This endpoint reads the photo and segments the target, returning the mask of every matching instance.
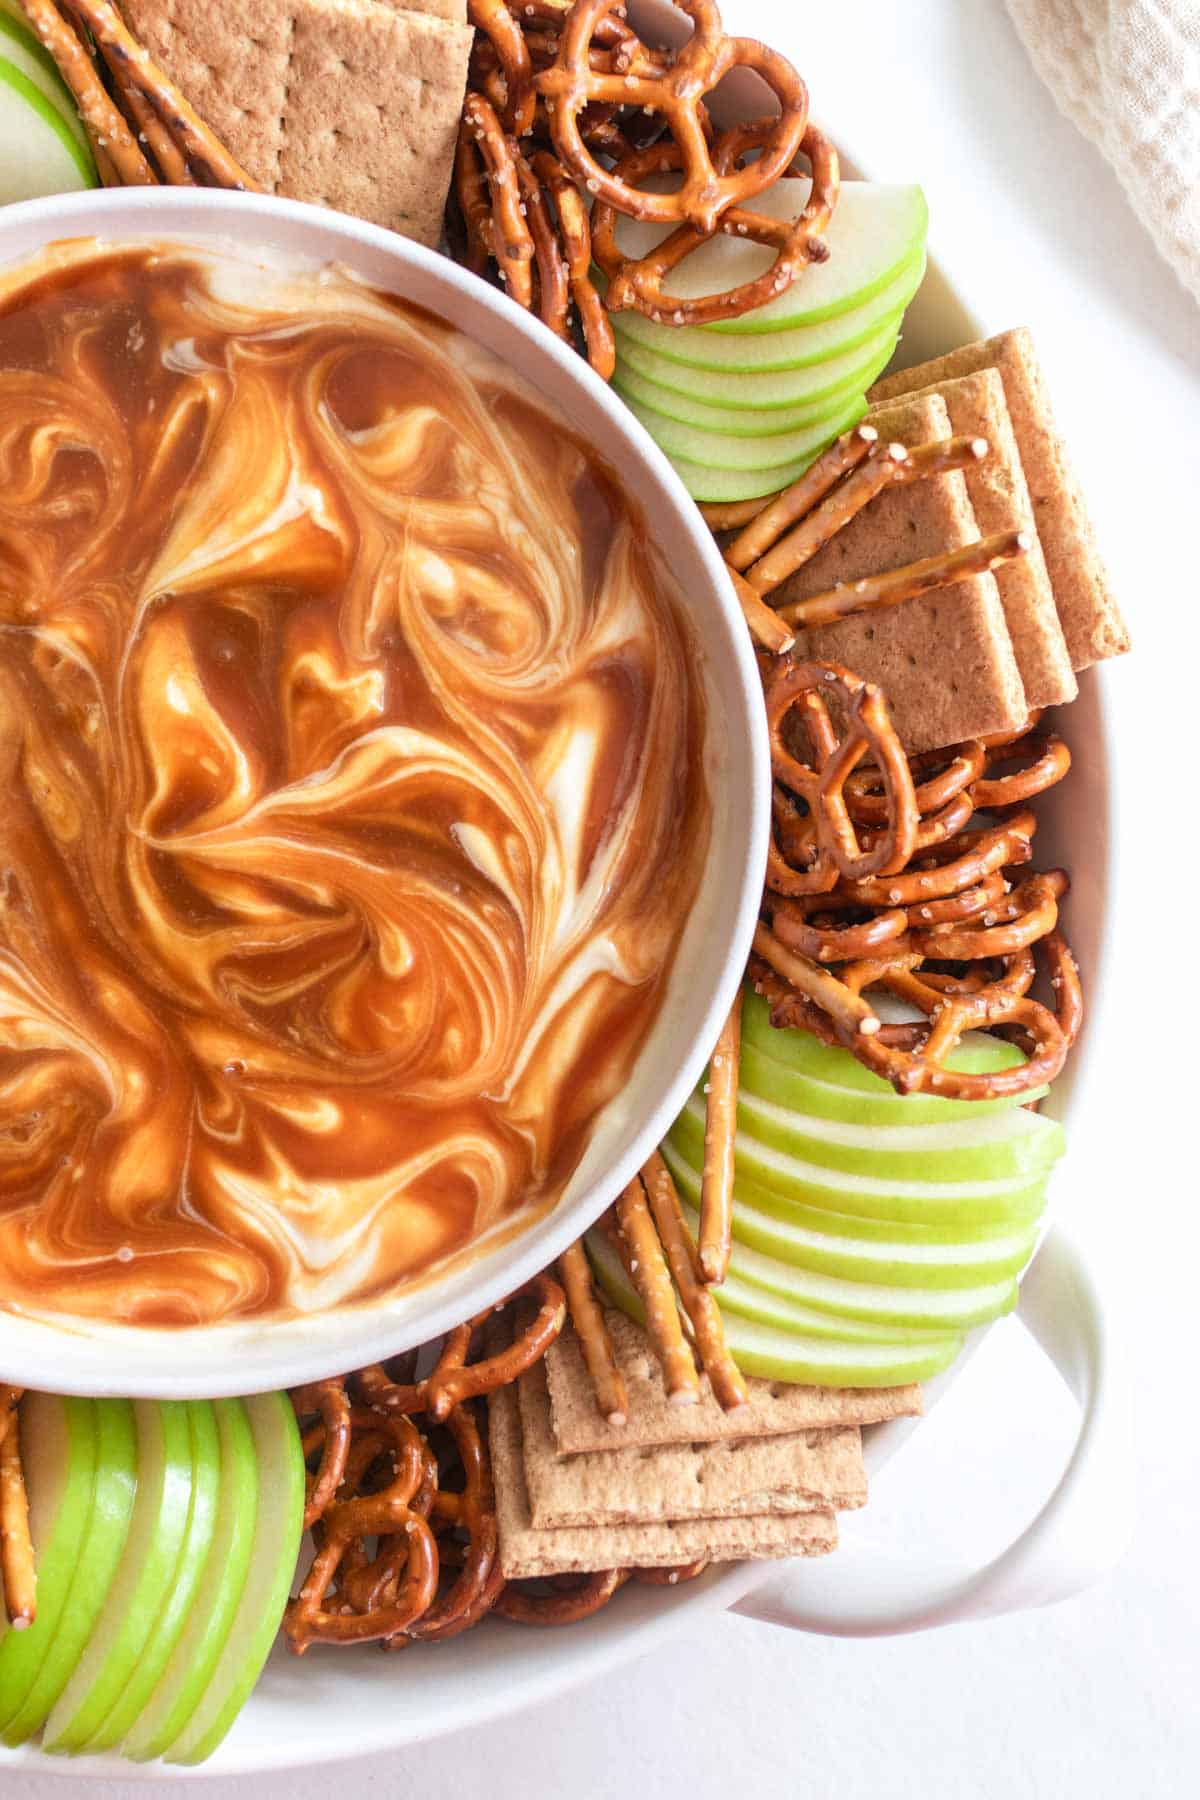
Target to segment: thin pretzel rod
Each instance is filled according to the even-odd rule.
[[[697,1250],[687,1226],[673,1178],[659,1151],[654,1151],[641,1173],[660,1240],[678,1291],[691,1325],[701,1364],[711,1383],[713,1394],[723,1410],[730,1413],[748,1402],[746,1384],[727,1347],[720,1310],[702,1278]]]
[[[0,1586],[3,1590],[4,1609],[14,1630],[24,1630],[34,1623],[36,1616],[37,1583],[34,1552],[30,1530],[28,1502],[21,1454],[19,1413],[14,1410],[8,1417],[7,1428],[0,1440]]]
[[[818,505],[843,477],[875,452],[879,434],[873,426],[860,424],[834,442],[796,481],[762,505],[747,526],[725,551],[726,561],[739,570],[747,569],[769,550],[779,536]]]
[[[193,177],[200,175],[212,186],[247,191],[258,191],[258,186],[189,104],[181,92],[153,62],[145,48],[136,41],[109,0],[69,0],[73,11],[85,22],[113,73],[115,82],[124,95],[135,90],[156,115],[172,142],[178,146]]]
[[[740,1052],[742,995],[740,989],[719,1036],[709,1063],[702,1183],[701,1187],[698,1265],[702,1282],[715,1285],[725,1281],[731,1251],[734,1157]]]
[[[559,1256],[558,1267],[567,1297],[569,1310],[592,1382],[599,1410],[611,1426],[624,1426],[628,1417],[628,1397],[623,1378],[616,1362],[612,1343],[603,1312],[597,1301],[587,1257],[581,1242],[577,1241]]]
[[[766,595],[779,586],[806,563],[876,497],[881,490],[892,483],[908,454],[900,444],[892,444],[869,457],[837,484],[824,500],[746,571],[746,580],[761,594]]]
[[[4,1383],[0,1383],[0,1442],[2,1442],[16,1411],[24,1390]]]
[[[884,609],[987,572],[1028,552],[1034,542],[1031,534],[1025,531],[1007,531],[952,551],[932,556],[878,576],[840,585],[821,594],[779,608],[779,617],[799,628],[814,627],[855,614]]]
[[[796,634],[764,600],[755,588],[736,569],[728,569],[748,629],[756,642],[773,655],[783,655],[795,645]]]
[[[907,458],[897,471],[895,477],[897,485],[907,485],[933,476],[954,472],[976,466],[988,456],[991,447],[986,437],[965,435],[917,446],[909,451]]]
[[[29,23],[45,50],[52,58],[74,98],[104,179],[110,185],[159,185],[156,176],[124,118],[103,87],[95,66],[80,40],[50,0],[20,0]]]
[[[97,40],[97,46],[112,76],[116,96],[126,107],[137,130],[138,139],[152,154],[163,183],[174,186],[194,185],[194,179],[180,150],[154,112],[142,91],[127,80],[127,61],[113,54],[111,39]],[[60,10],[69,15],[77,27],[87,24],[77,0],[59,0]]]
[[[624,1242],[626,1267],[643,1302],[646,1318],[646,1329],[662,1367],[668,1402],[675,1405],[696,1404],[700,1398],[699,1382],[693,1358],[683,1333],[669,1270],[650,1212],[640,1176],[633,1179],[616,1202],[616,1215]]]

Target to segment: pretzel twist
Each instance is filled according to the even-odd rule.
[[[427,1477],[424,1441],[410,1419],[363,1408],[351,1408],[350,1424],[368,1433],[363,1457],[368,1466],[382,1459],[391,1464],[392,1478],[378,1492],[353,1494],[330,1502],[320,1519],[320,1546],[298,1594],[285,1612],[284,1631],[294,1652],[302,1655],[315,1640],[354,1643],[398,1636],[429,1610],[437,1586],[438,1550],[428,1522],[413,1505]],[[382,1540],[375,1559],[367,1564],[350,1552],[372,1538]],[[339,1578],[344,1562],[355,1582],[350,1595],[339,1595]],[[366,1610],[354,1610],[351,1598],[368,1602]]]
[[[547,1273],[540,1274],[501,1303],[500,1308],[490,1308],[448,1333],[432,1371],[420,1381],[393,1381],[382,1365],[370,1365],[355,1377],[355,1388],[364,1403],[391,1414],[425,1414],[433,1423],[447,1420],[454,1406],[508,1384],[539,1360],[561,1331],[567,1314],[563,1290]],[[526,1298],[535,1302],[535,1313],[506,1349],[475,1362],[469,1360],[482,1326],[498,1311]]]
[[[480,93],[468,93],[464,102],[455,161],[456,193],[466,226],[473,265],[479,273],[493,259],[510,296],[528,310],[532,308],[535,247],[532,233],[523,211],[517,168],[519,153],[514,140],[506,134],[491,102]]]
[[[807,127],[808,99],[804,83],[784,58],[753,40],[726,37],[715,0],[680,0],[680,7],[694,22],[693,36],[666,67],[632,50],[616,58],[610,71],[592,69],[590,53],[599,25],[616,15],[621,0],[577,0],[567,18],[554,65],[538,74],[534,84],[548,104],[554,147],[575,179],[598,199],[631,217],[667,223],[687,222],[710,235],[725,211],[767,189],[791,165]],[[644,109],[664,117],[679,148],[683,179],[676,193],[645,193],[599,163],[584,142],[578,124],[582,109],[595,100]],[[723,174],[714,167],[701,119],[702,99],[733,67],[755,69],[778,99],[781,108],[755,162]]]
[[[826,260],[829,252],[821,236],[834,212],[840,188],[840,165],[832,144],[815,126],[808,125],[799,148],[812,168],[810,197],[791,224],[733,205],[717,221],[716,230],[774,248],[775,260],[757,277],[729,290],[688,299],[665,291],[666,278],[713,235],[685,223],[640,258],[625,257],[617,243],[617,208],[597,199],[592,217],[594,256],[608,278],[604,304],[613,312],[634,308],[658,323],[693,326],[733,318],[760,307],[789,287],[810,263]],[[676,142],[667,140],[618,160],[612,174],[636,192],[650,174],[680,171],[684,165],[684,153]],[[739,167],[746,152],[769,143],[776,122],[770,119],[735,128],[719,137],[711,152],[713,167],[724,174]]]
[[[784,894],[828,892],[841,880],[857,882],[904,866],[914,851],[919,820],[911,774],[880,690],[836,665],[783,659],[768,679],[764,694],[776,781],[807,804],[813,831],[810,860],[804,869],[790,868],[773,847],[767,883]],[[859,842],[844,794],[846,780],[870,751],[889,801],[889,818],[871,845]],[[812,748],[813,762],[801,763],[784,734],[800,720]],[[825,696],[837,698],[849,722],[840,738],[830,718]]]

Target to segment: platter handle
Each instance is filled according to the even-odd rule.
[[[757,1619],[815,1633],[851,1637],[897,1635],[1042,1607],[1072,1597],[1113,1570],[1127,1549],[1134,1521],[1134,1462],[1130,1387],[1123,1352],[1087,1259],[1073,1236],[1059,1224],[1048,1236],[1022,1284],[1018,1315],[1064,1378],[1080,1406],[1075,1448],[1059,1483],[1028,1528],[999,1556],[982,1568],[941,1572],[933,1584],[917,1559],[868,1549],[832,1558],[829,1565],[791,1561],[735,1604],[734,1611]]]

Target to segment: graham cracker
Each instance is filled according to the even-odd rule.
[[[1029,710],[996,582],[990,572],[879,612],[851,616],[801,633],[797,644],[805,655],[840,663],[884,689],[900,737],[910,751],[940,748],[964,739],[1022,727]],[[982,536],[960,471],[883,491],[774,593],[773,604],[783,605],[974,542]],[[925,395],[868,415],[884,439],[911,447],[952,436],[947,406],[937,395]]]
[[[1022,327],[953,351],[937,359],[884,378],[870,393],[876,403],[941,387],[945,381],[994,367],[999,373],[1034,510],[1038,534],[1072,664],[1076,671],[1129,649],[1129,637],[1095,541],[1095,535],[1079,485],[1054,420],[1043,377],[1029,331]]]
[[[328,206],[390,228],[435,248],[439,241],[473,34],[447,0],[417,0],[416,7],[396,8],[382,0],[184,0],[123,0],[123,10],[134,33],[250,175],[267,191]]]
[[[541,1530],[533,1525],[525,1480],[520,1412],[517,1394],[511,1384],[488,1395],[489,1444],[495,1485],[501,1571],[508,1580],[613,1568],[670,1567],[705,1558],[718,1562],[826,1554],[837,1546],[836,1515],[826,1511],[733,1518],[590,1525]]]
[[[523,1437],[523,1462],[532,1521],[537,1528],[622,1522],[646,1523],[687,1518],[727,1518],[859,1507],[866,1503],[867,1485],[858,1427],[781,1435],[769,1438],[599,1452],[565,1458],[558,1456],[551,1420],[551,1408],[544,1366],[539,1363],[518,1380],[518,1398]]]
[[[923,1409],[919,1385],[877,1389],[824,1388],[783,1383],[752,1376],[747,1378],[748,1402],[733,1415],[724,1413],[712,1396],[708,1377],[701,1375],[701,1399],[691,1406],[669,1405],[659,1364],[641,1327],[615,1308],[605,1311],[616,1362],[626,1385],[630,1411],[626,1426],[614,1427],[601,1415],[575,1330],[569,1324],[546,1354],[545,1363],[554,1438],[559,1456],[668,1445],[714,1443],[881,1422],[896,1417],[919,1415]]]
[[[941,382],[935,390],[945,403],[954,435],[986,437],[990,449],[985,459],[963,471],[966,488],[981,535],[987,537],[1014,530],[1028,531],[1034,539],[1031,551],[993,570],[1029,708],[1042,708],[1074,700],[1078,688],[1038,535],[1036,521],[998,370],[987,369]]]

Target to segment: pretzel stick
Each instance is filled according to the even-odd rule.
[[[697,1250],[687,1226],[674,1181],[659,1151],[654,1152],[641,1172],[662,1246],[692,1329],[701,1364],[710,1381],[715,1399],[726,1413],[746,1404],[749,1397],[744,1380],[727,1347],[720,1310],[702,1278]]]
[[[725,1280],[731,1251],[734,1150],[739,1073],[742,998],[740,989],[709,1061],[703,1169],[700,1206],[699,1269],[702,1281],[715,1285]]]
[[[167,185],[193,185],[194,181],[182,153],[150,106],[144,94],[127,82],[127,64],[112,52],[111,42],[97,40],[97,46],[110,72],[116,96],[125,106],[137,130],[138,141],[152,153],[162,180]],[[81,17],[81,7],[72,0],[59,0],[60,10],[67,14],[82,34],[88,22]]]
[[[755,930],[753,949],[772,969],[803,996],[817,1005],[849,1036],[873,1036],[879,1032],[880,1020],[868,1003],[835,976],[798,952],[790,950],[765,926],[760,924]]]
[[[749,631],[758,644],[773,655],[783,655],[793,647],[796,641],[795,634],[766,603],[756,589],[735,569],[729,567],[729,573]]]
[[[977,465],[989,455],[990,447],[988,440],[981,436],[960,436],[919,446],[909,451],[907,458],[897,471],[895,479],[899,486],[941,474],[950,473]]]
[[[109,97],[84,46],[50,0],[21,0],[28,22],[55,64],[73,95],[106,185],[160,185],[121,113]]]
[[[610,1425],[617,1427],[625,1425],[628,1415],[628,1398],[623,1378],[616,1363],[611,1339],[602,1310],[597,1302],[587,1256],[580,1241],[575,1241],[559,1258],[558,1265],[571,1316],[594,1388],[599,1409]]]
[[[768,594],[806,563],[859,513],[882,489],[893,481],[907,454],[899,444],[893,444],[867,458],[829,493],[826,498],[746,571],[746,580],[761,594]]]
[[[34,1552],[30,1531],[28,1501],[20,1448],[20,1414],[14,1410],[8,1416],[6,1430],[0,1440],[0,1579],[6,1613],[14,1630],[25,1630],[35,1621],[37,1586]]]
[[[635,1177],[615,1203],[620,1230],[617,1242],[629,1274],[644,1304],[647,1331],[662,1367],[668,1402],[675,1405],[696,1404],[700,1397],[698,1377],[693,1358],[683,1334],[668,1265],[652,1219],[640,1177]]]
[[[843,584],[826,592],[779,608],[779,617],[800,628],[819,626],[853,614],[884,609],[988,571],[1029,551],[1034,540],[1027,531],[1007,531],[952,551],[932,556],[881,575]]]
[[[817,506],[845,475],[874,453],[879,433],[870,425],[860,424],[838,439],[792,484],[759,506],[746,528],[725,551],[726,560],[739,570],[747,569],[771,548],[780,535]]]
[[[2,1443],[23,1393],[23,1389],[0,1382],[0,1443]]]
[[[153,111],[173,143],[181,150],[188,170],[205,178],[210,186],[258,192],[258,186],[151,59],[147,51],[134,38],[109,0],[69,0],[73,12],[85,22],[112,72],[118,89],[127,97],[136,92],[143,103]]]

